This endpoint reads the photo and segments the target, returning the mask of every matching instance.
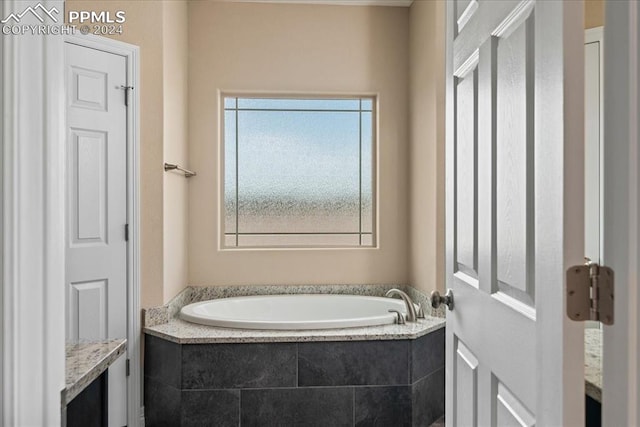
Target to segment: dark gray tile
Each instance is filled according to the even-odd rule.
[[[155,380],[177,388],[181,388],[181,345],[153,336],[145,334],[144,365],[144,375]]]
[[[443,368],[416,382],[413,386],[413,426],[418,427],[427,427],[444,415],[445,405],[445,369]]]
[[[180,390],[147,377],[145,377],[144,388],[145,426],[152,427],[174,427],[180,425],[181,394]]]
[[[329,426],[336,427],[353,425],[353,388],[343,387],[339,388],[308,388],[241,390],[241,423],[242,427],[255,426],[265,427],[272,426],[282,427],[287,426],[315,426],[322,427]]]
[[[414,383],[422,378],[443,367],[445,363],[445,329],[442,328],[417,339],[411,342],[411,355],[412,359],[411,368],[411,382]]]
[[[374,385],[403,385],[408,384],[409,378],[409,345],[408,341],[366,341],[361,342],[335,342],[303,343],[299,344],[298,386]]]
[[[189,391],[182,391],[181,427],[192,427],[209,426],[224,427],[239,426],[240,416],[240,390],[191,390]]]
[[[253,388],[274,387],[291,387],[296,385],[296,344],[269,343],[271,344],[199,344],[183,346],[183,370],[182,389],[190,389]]]
[[[411,386],[394,386],[388,387],[359,387],[355,388],[355,420],[356,426],[363,427],[385,427],[392,426],[396,427],[407,426],[411,427],[412,419],[412,401]]]

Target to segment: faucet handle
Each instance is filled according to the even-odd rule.
[[[396,324],[404,324],[406,323],[405,319],[403,315],[400,311],[392,309],[387,310],[396,314]]]
[[[419,303],[418,305],[418,309],[416,315],[416,316],[418,319],[422,319],[426,318],[424,309],[422,303]]]

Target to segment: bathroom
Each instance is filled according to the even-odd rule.
[[[197,301],[204,297],[189,296],[193,289],[226,289],[225,295],[260,294],[268,285],[278,285],[277,293],[297,292],[370,294],[380,296],[393,287],[420,292],[424,309],[429,310],[425,296],[443,281],[443,236],[444,88],[437,84],[444,77],[444,24],[438,17],[444,13],[443,2],[420,2],[409,8],[409,2],[374,2],[370,5],[347,6],[326,4],[239,2],[124,2],[66,1],[67,11],[126,11],[121,33],[110,37],[139,47],[139,81],[127,96],[139,97],[140,185],[140,308],[144,311],[141,327],[154,327],[165,304],[183,300]],[[369,172],[369,219],[372,242],[363,246],[304,243],[293,247],[227,247],[224,236],[229,216],[224,217],[229,166],[223,153],[224,98],[234,97],[345,98],[367,97],[372,100],[369,116],[371,130]],[[189,421],[172,419],[167,413],[180,414],[180,398],[172,399],[178,406],[169,406],[158,396],[159,384],[171,383],[168,393],[178,390],[184,400],[182,410],[190,403],[186,397],[198,395],[162,376],[155,367],[155,357],[166,358],[157,347],[171,347],[172,341],[159,342],[155,335],[140,337],[141,352],[136,363],[135,354],[128,354],[131,374],[140,376],[145,425],[189,425]],[[417,374],[416,380],[361,378],[337,390],[354,394],[355,384],[386,384],[401,400],[394,424],[411,424],[411,385],[426,374]],[[438,371],[440,406],[419,426],[443,416],[444,370],[437,363],[427,372]],[[162,163],[173,164],[197,173],[190,178],[177,169],[164,171]],[[444,335],[439,331],[439,353],[443,358]],[[73,308],[79,312],[98,313],[98,308]],[[342,412],[359,422],[351,406]],[[231,412],[239,412],[235,400],[226,405]],[[195,419],[206,416],[189,410],[191,422]],[[110,405],[120,399],[110,391]],[[219,425],[238,423],[217,418]],[[421,263],[419,259],[434,259],[433,263]],[[400,340],[401,346],[410,345],[410,340]],[[392,350],[406,353],[410,347]],[[365,351],[359,347],[343,351]],[[413,81],[417,90],[408,90]]]
[[[121,49],[135,78],[120,88],[139,112],[127,115],[131,134],[138,144],[139,168],[134,170],[140,189],[130,201],[138,205],[124,233],[139,250],[139,259],[129,258],[131,284],[125,305],[127,351],[118,346],[117,368],[127,375],[129,387],[117,422],[122,425],[189,425],[188,419],[162,419],[163,400],[148,390],[148,372],[172,357],[185,357],[189,341],[156,340],[160,333],[135,333],[144,328],[161,328],[183,305],[211,297],[275,293],[344,293],[383,296],[392,288],[402,289],[427,311],[427,319],[443,319],[445,307],[431,312],[429,294],[433,291],[446,292],[445,161],[446,110],[445,4],[438,1],[367,1],[365,5],[328,5],[321,2],[177,1],[147,2],[66,0],[65,11],[95,10],[126,13],[121,34],[112,34],[113,49]],[[239,247],[228,244],[225,213],[226,182],[224,152],[225,98],[306,98],[350,98],[371,99],[372,131],[370,241],[367,245],[361,229],[360,245],[272,245]],[[438,407],[426,417],[415,419],[426,400],[415,401],[413,382],[349,383],[354,400],[356,386],[409,386],[392,415],[403,421],[382,421],[388,425],[430,425],[444,415],[444,366],[438,365],[429,372],[443,376],[439,392],[427,399]],[[425,355],[444,358],[444,328],[440,325],[411,337],[370,340],[402,343],[410,369]],[[346,349],[313,347],[324,339],[285,348],[287,340],[280,341],[288,358],[309,359],[309,354],[385,353],[376,347]],[[80,308],[80,292],[85,290],[90,304],[107,295],[98,287],[78,287],[67,296]],[[602,26],[601,2],[586,2],[585,23]],[[68,324],[92,313],[89,306],[67,315],[67,337],[83,335]],[[352,424],[372,425],[366,415],[360,420],[354,405],[345,410],[353,416]],[[187,405],[168,407],[174,414],[185,415]],[[248,359],[271,358],[260,350]],[[417,350],[436,335],[439,341]],[[180,168],[196,172],[190,178]],[[237,345],[252,345],[247,341],[237,340]],[[499,394],[511,396],[497,385]],[[116,389],[109,387],[110,402]],[[225,338],[214,345],[230,344]],[[305,418],[290,423],[310,423]],[[312,382],[311,388],[327,386]],[[385,403],[376,406],[384,413]],[[346,334],[340,340],[354,340]]]

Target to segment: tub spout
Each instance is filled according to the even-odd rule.
[[[414,304],[410,297],[404,292],[398,289],[394,288],[386,292],[386,297],[392,297],[397,294],[405,303],[407,311],[407,322],[417,322],[417,316]]]

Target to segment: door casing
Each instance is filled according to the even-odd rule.
[[[640,421],[640,380],[640,330],[639,326],[640,298],[639,280],[640,258],[640,128],[640,53],[640,7],[636,1],[605,1],[604,50],[604,143],[603,264],[613,268],[615,276],[614,325],[603,326],[602,425],[609,426],[639,425]]]
[[[0,204],[1,214],[0,233],[2,258],[0,264],[0,372],[0,425],[59,425],[61,417],[60,393],[65,384],[65,340],[64,297],[65,190],[64,173],[65,162],[63,68],[63,42],[60,36],[37,34],[4,35],[0,38],[1,96],[0,115],[2,148],[0,154]],[[25,2],[5,0],[0,5],[2,17],[25,10]],[[63,0],[42,0],[43,7],[63,10]]]

